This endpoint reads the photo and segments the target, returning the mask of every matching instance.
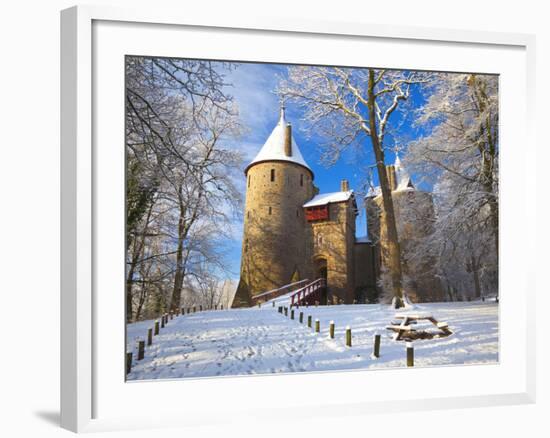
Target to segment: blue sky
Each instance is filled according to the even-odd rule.
[[[226,82],[232,85],[226,90],[234,99],[239,108],[240,118],[246,131],[236,146],[245,153],[245,166],[251,161],[263,145],[278,121],[280,104],[279,99],[275,92],[280,77],[287,76],[287,66],[270,64],[250,64],[244,63],[226,75]],[[370,140],[367,138],[362,148],[346,151],[335,165],[326,167],[320,163],[319,138],[308,139],[303,129],[301,110],[291,103],[286,103],[286,118],[293,124],[293,135],[306,161],[315,173],[315,183],[319,188],[321,193],[340,191],[340,180],[348,179],[351,188],[358,192],[366,186],[368,168],[373,164]],[[237,278],[240,266],[242,223],[235,224],[235,241],[229,244],[230,269]],[[399,124],[400,139],[409,141],[417,137],[420,133],[407,118],[396,112],[390,121]],[[357,221],[357,237],[366,235],[366,218],[360,195],[357,200],[360,211]],[[418,93],[413,93],[409,102],[412,107],[419,107],[422,99]],[[393,150],[386,150],[386,163],[394,162],[395,156]],[[386,138],[386,144],[392,145],[397,141],[391,135]],[[243,173],[241,186],[244,194],[245,186],[245,178]],[[374,184],[377,185],[376,171],[373,171]]]

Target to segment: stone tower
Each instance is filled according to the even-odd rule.
[[[304,203],[314,196],[313,172],[302,157],[300,150],[293,137],[291,124],[286,121],[284,107],[282,107],[279,120],[263,147],[245,170],[246,182],[246,198],[244,214],[244,226],[240,280],[233,303],[233,307],[249,306],[253,296],[311,276],[308,250],[309,240],[303,208]]]
[[[402,266],[405,284],[405,291],[410,299],[416,302],[439,301],[443,298],[441,285],[435,274],[436,259],[424,250],[419,252],[415,250],[425,237],[433,232],[434,212],[432,194],[415,187],[410,176],[397,155],[394,165],[385,166],[392,192],[392,197],[402,259]],[[386,260],[388,256],[386,231],[383,225],[385,216],[380,188],[376,187],[367,194],[366,200],[368,235],[370,240],[376,245],[377,271],[378,278],[386,264]]]

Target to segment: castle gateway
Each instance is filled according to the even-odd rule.
[[[370,232],[369,238],[356,238],[356,218],[358,211],[355,197],[346,180],[341,181],[340,192],[320,194],[314,183],[314,173],[305,161],[293,137],[291,124],[285,120],[285,113],[282,107],[279,121],[259,153],[245,169],[246,183],[246,195],[240,279],[232,307],[250,307],[256,296],[301,280],[325,278],[327,287],[321,298],[321,304],[364,302],[366,297],[377,294],[377,281],[383,261],[383,245],[371,239],[377,233]],[[379,208],[372,208],[374,198],[371,193],[368,212],[377,216],[367,221],[374,228],[381,213]]]

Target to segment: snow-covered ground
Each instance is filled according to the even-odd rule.
[[[431,314],[439,321],[447,322],[454,333],[450,337],[415,341],[415,366],[448,365],[494,363],[498,361],[498,305],[493,302],[459,302],[415,305],[412,309],[397,312],[386,305],[344,305],[301,308],[295,310],[295,321],[285,316],[269,305],[259,308],[210,311],[175,317],[153,339],[153,346],[146,347],[144,360],[137,361],[137,339],[146,339],[147,329],[153,326],[153,321],[145,321],[127,325],[127,349],[134,352],[132,370],[128,376],[128,380],[161,379],[233,375],[353,369],[369,369],[406,366],[405,342],[392,340],[392,333],[385,328],[397,313]],[[381,334],[381,358],[372,359],[373,337],[376,333]],[[308,315],[312,315],[313,327],[316,319],[320,320],[321,332],[317,333],[306,325]],[[345,346],[345,329],[348,324],[352,330],[352,347]],[[329,339],[329,323],[332,319],[335,323],[335,339]],[[418,323],[417,329],[436,330],[432,323]],[[299,324],[298,318],[300,310],[304,312],[304,324]]]

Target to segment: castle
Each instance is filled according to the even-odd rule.
[[[279,121],[262,148],[245,170],[246,182],[246,195],[240,279],[232,307],[247,307],[251,305],[254,297],[262,293],[305,279],[326,278],[327,285],[321,298],[321,304],[364,302],[367,296],[377,293],[377,282],[384,265],[384,234],[379,225],[383,212],[377,191],[370,192],[366,200],[368,219],[369,237],[356,238],[356,220],[358,209],[354,193],[347,180],[342,180],[339,192],[320,194],[314,183],[314,173],[304,159],[292,134],[292,125],[285,120],[285,112],[282,106]],[[408,191],[415,190],[409,178],[406,183],[399,163],[387,167],[393,177],[395,190],[402,190],[405,183]],[[416,224],[408,224],[409,232],[414,235]]]

